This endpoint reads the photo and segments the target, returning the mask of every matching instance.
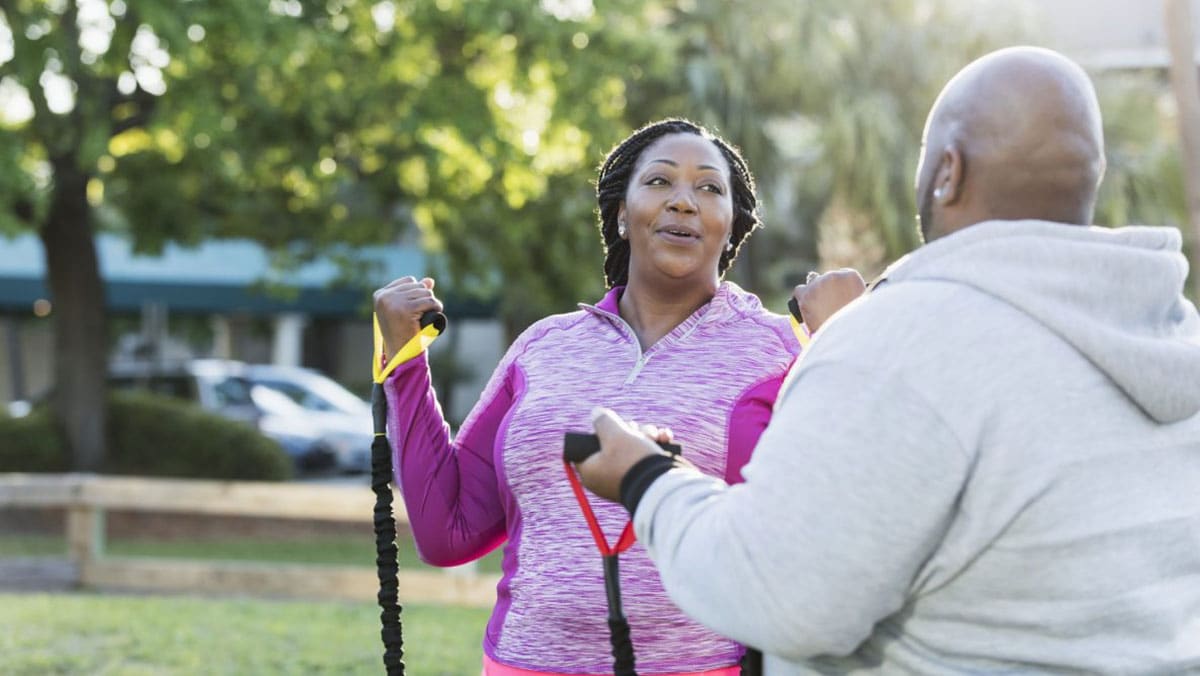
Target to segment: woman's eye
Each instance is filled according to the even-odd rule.
[[[713,184],[702,185],[701,188],[703,190],[707,190],[716,194],[721,195],[725,193],[721,186]]]
[[[646,182],[645,181],[646,185],[667,185],[668,183],[666,179],[659,176],[649,178]]]

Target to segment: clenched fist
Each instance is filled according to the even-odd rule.
[[[592,413],[594,427],[602,449],[577,465],[582,484],[598,496],[617,503],[621,500],[620,489],[622,481],[631,468],[647,456],[664,454],[657,442],[672,442],[673,434],[669,428],[652,425],[640,425],[624,420],[607,408],[595,408]],[[691,467],[690,463],[678,458],[677,463]]]
[[[797,302],[805,324],[810,332],[814,333],[832,316],[843,307],[862,295],[866,289],[866,285],[861,275],[855,269],[843,268],[814,276],[811,272],[808,282],[795,287],[793,295]]]
[[[394,355],[420,331],[420,318],[426,312],[432,310],[439,312],[443,311],[443,305],[432,292],[435,284],[433,279],[428,277],[418,280],[410,275],[393,281],[386,286],[374,292],[374,310],[378,319],[386,355]]]

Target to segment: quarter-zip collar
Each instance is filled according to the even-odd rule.
[[[714,297],[643,352],[634,330],[619,314],[619,301],[624,291],[624,285],[611,288],[600,301],[594,305],[579,303],[581,309],[608,321],[636,351],[636,361],[625,383],[630,384],[635,380],[647,362],[658,352],[684,340],[695,330],[705,324],[733,321],[745,314],[760,307],[758,299],[731,282],[720,283]]]

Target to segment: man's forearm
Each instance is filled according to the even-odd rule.
[[[768,583],[758,576],[761,570],[756,563],[743,557],[747,545],[733,520],[726,499],[731,488],[725,483],[690,468],[666,467],[657,463],[642,465],[641,477],[654,477],[643,485],[644,491],[635,505],[634,520],[638,538],[647,548],[673,601],[690,616],[721,634],[747,644],[758,646],[777,620],[771,612],[765,612],[761,601],[771,596]]]

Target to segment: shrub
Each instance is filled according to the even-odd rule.
[[[243,423],[231,421],[206,411],[193,404],[142,392],[116,392],[109,397],[108,455],[102,473],[169,477],[256,480],[284,480],[292,475],[291,461],[279,445]],[[0,418],[0,471],[49,472],[69,471],[70,463],[64,445],[54,430],[48,411],[40,407],[23,419]]]
[[[65,445],[52,424],[49,412],[44,406],[35,409],[27,416],[20,418],[11,418],[0,414],[0,471],[41,472],[64,472],[69,470],[69,462],[65,452]]]
[[[121,392],[112,394],[110,401],[109,457],[106,469],[107,473],[200,478],[267,480],[281,480],[291,477],[291,461],[277,443],[265,437],[246,424],[228,420],[189,403],[141,392]]]

